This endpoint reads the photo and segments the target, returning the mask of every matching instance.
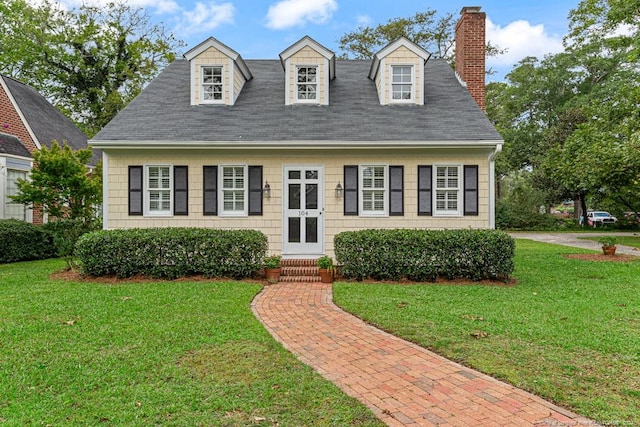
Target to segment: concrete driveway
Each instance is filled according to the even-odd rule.
[[[601,233],[574,233],[534,232],[510,232],[509,234],[515,238],[529,239],[536,241],[593,250],[600,251],[602,245],[596,241],[581,239],[578,237],[598,237],[603,235],[630,236],[640,236],[640,233],[625,233],[621,232]],[[640,256],[640,249],[632,247],[617,244],[616,254],[622,254]]]

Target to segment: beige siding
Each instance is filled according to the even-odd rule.
[[[192,60],[194,67],[193,79],[192,83],[195,96],[195,104],[202,104],[201,93],[201,66],[223,66],[223,98],[224,104],[232,104],[234,99],[232,92],[232,79],[230,75],[230,71],[233,67],[232,66],[233,61],[223,53],[212,47],[203,52]]]
[[[315,50],[309,47],[304,47],[290,57],[290,69],[288,78],[289,84],[289,98],[293,104],[297,102],[296,93],[297,73],[296,66],[318,66],[317,78],[318,84],[317,88],[318,94],[318,98],[317,103],[324,105],[328,103],[325,94],[327,90],[328,78],[328,71],[325,66],[326,58]]]
[[[413,102],[420,105],[423,98],[423,90],[424,84],[422,70],[423,59],[410,50],[403,46],[399,47],[384,58],[384,71],[386,82],[381,83],[378,88],[383,90],[383,103],[388,104],[394,102],[392,98],[391,89],[392,70],[391,69],[392,65],[412,65],[414,77],[413,96]]]
[[[234,77],[233,81],[234,85],[234,90],[232,103],[236,103],[235,102],[241,91],[246,81],[244,77],[237,66],[235,67],[234,68]]]
[[[372,228],[487,228],[489,221],[488,204],[489,184],[487,151],[408,150],[403,152],[382,150],[369,154],[365,160],[360,151],[341,151],[332,156],[325,151],[313,154],[308,151],[271,152],[263,151],[246,152],[216,151],[124,151],[108,150],[108,228],[155,227],[172,226],[261,229],[269,238],[270,252],[279,253],[282,248],[282,214],[283,206],[282,193],[283,165],[324,165],[325,225],[326,254],[333,255],[333,236],[341,231]],[[371,218],[343,215],[343,199],[335,198],[335,187],[339,181],[344,185],[343,166],[373,163],[404,166],[404,216]],[[202,197],[203,165],[242,164],[263,166],[263,182],[268,181],[271,188],[271,199],[264,199],[264,211],[262,216],[235,218],[203,215]],[[425,164],[479,165],[479,215],[454,218],[417,216],[417,166]],[[128,216],[128,165],[168,164],[189,166],[189,216],[159,217]]]

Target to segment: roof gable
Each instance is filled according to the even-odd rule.
[[[283,68],[285,68],[285,62],[292,56],[307,46],[322,55],[325,59],[329,61],[329,79],[331,80],[335,78],[335,54],[330,50],[326,48],[308,36],[305,36],[286,49],[279,55]]]
[[[431,54],[420,46],[403,37],[402,37],[388,44],[375,54],[374,55],[369,73],[369,78],[374,80],[379,70],[381,60],[399,48],[404,47],[408,49],[426,62],[431,56]]]
[[[213,37],[207,39],[188,51],[183,55],[186,60],[191,61],[202,53],[211,48],[213,48],[221,52],[231,59],[236,62],[246,81],[249,80],[253,77],[251,72],[239,53],[232,49]]]

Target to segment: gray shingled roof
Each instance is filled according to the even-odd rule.
[[[26,148],[22,143],[18,137],[4,133],[0,133],[0,153],[30,158],[31,156],[29,152]]]
[[[248,81],[233,106],[210,105],[190,106],[190,69],[187,60],[175,60],[104,128],[93,138],[97,141],[119,140],[142,141],[360,141],[494,141],[502,139],[488,119],[465,89],[460,85],[451,68],[444,60],[428,60],[425,69],[425,106],[405,105],[380,106],[374,82],[367,78],[371,62],[362,60],[345,60],[336,62],[336,78],[330,82],[330,106],[295,105],[284,106],[284,73],[279,60],[245,60],[255,78]]]
[[[53,139],[62,144],[64,140],[72,149],[84,149],[88,148],[86,135],[77,128],[72,121],[65,116],[34,88],[7,76],[0,76],[4,81],[20,109],[27,123],[40,143],[50,149]],[[93,163],[101,159],[100,152],[94,149]]]
[[[25,84],[11,78],[3,76],[5,82],[15,100],[29,125],[40,143],[50,148],[53,140],[57,140],[60,143],[67,140],[67,144],[74,149],[78,149],[87,148],[87,138],[71,121],[52,105],[49,101],[33,88]]]

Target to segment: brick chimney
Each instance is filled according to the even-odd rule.
[[[461,11],[461,17],[456,25],[455,34],[456,51],[455,58],[455,66],[456,72],[461,80],[466,84],[467,89],[472,96],[483,111],[485,111],[485,27],[486,13],[480,11],[481,7],[463,7]]]

